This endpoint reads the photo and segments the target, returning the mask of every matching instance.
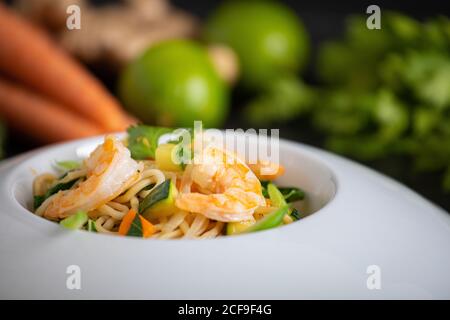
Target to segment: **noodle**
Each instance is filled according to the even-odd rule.
[[[89,217],[94,220],[95,227],[98,233],[117,234],[117,229],[123,218],[132,208],[137,213],[140,201],[144,198],[157,186],[162,183],[167,179],[171,179],[175,185],[178,179],[181,185],[180,192],[189,192],[192,182],[189,175],[191,170],[188,165],[184,173],[179,173],[164,171],[157,169],[154,162],[146,160],[139,163],[144,167],[137,180],[130,185],[123,194],[92,211],[88,212]],[[218,237],[222,232],[224,223],[211,220],[200,214],[195,214],[180,210],[168,216],[165,216],[155,219],[153,226],[156,231],[150,238],[164,239],[189,238],[200,238],[204,239]],[[73,185],[74,187],[83,180],[87,173],[86,169],[79,169],[69,172],[58,180],[56,176],[52,174],[43,174],[36,177],[33,183],[33,194],[37,195],[44,194],[49,188],[58,183],[66,183],[78,179]],[[42,214],[55,195],[52,195],[43,202],[35,212],[38,216]]]
[[[114,218],[109,218],[103,225],[104,228],[108,230],[112,230],[113,229],[115,225],[115,221]]]
[[[183,234],[186,234],[188,232],[189,228],[189,224],[185,221],[184,221],[180,224],[179,228],[182,230]]]
[[[137,197],[135,196],[130,199],[130,204],[131,210],[132,208],[135,212],[139,212],[139,201]]]
[[[125,216],[126,212],[116,210],[111,207],[107,205],[103,205],[97,209],[101,214],[109,216],[117,220],[123,220],[121,219]]]
[[[130,228],[122,221],[131,210],[143,216],[145,224],[141,224],[143,236],[158,239],[206,239],[218,237],[225,233],[225,221],[257,221],[278,208],[269,205],[262,194],[260,181],[254,176],[249,178],[250,169],[241,164],[237,167],[215,165],[199,169],[195,164],[188,164],[181,170],[176,172],[160,170],[154,160],[134,160],[128,155],[128,160],[133,163],[121,166],[124,162],[113,162],[116,166],[109,170],[108,164],[103,163],[93,168],[84,167],[66,172],[61,178],[49,173],[36,176],[32,187],[35,198],[35,214],[57,221],[65,216],[61,213],[73,212],[76,208],[95,208],[85,213],[93,222],[96,232],[117,235]],[[148,214],[140,212],[139,207],[143,200],[157,187],[170,179],[169,196],[175,187],[174,194],[178,193],[175,205],[169,202],[173,209],[165,209],[162,216]],[[93,205],[89,194],[97,191],[99,198]],[[243,215],[239,218],[227,219],[226,215],[235,212]],[[294,222],[288,214],[283,217],[283,224]],[[118,174],[105,177],[101,175],[108,170]],[[187,207],[182,205],[187,197],[191,201]],[[49,214],[49,210],[55,208],[56,214]],[[140,226],[127,218],[126,222]],[[114,183],[117,179],[121,183]],[[202,196],[197,198],[188,196]],[[88,221],[89,228],[92,221]],[[81,205],[76,202],[80,199]],[[48,206],[53,202],[52,208]],[[98,191],[100,184],[102,189]],[[78,205],[73,207],[74,202]],[[216,192],[218,197],[214,198]]]
[[[102,233],[112,234],[116,234],[116,232],[112,232],[112,231],[106,228],[106,225],[104,228],[104,225],[108,218],[103,216],[101,217],[99,217],[95,222],[95,227],[97,231],[97,232]]]
[[[209,238],[213,238],[217,236],[222,230],[225,223],[217,221],[219,222],[216,222],[214,227],[200,236],[200,238],[204,239]]]
[[[125,213],[126,214],[129,210],[129,208],[125,205],[112,201],[107,204],[114,209]]]
[[[182,231],[178,229],[178,230],[170,232],[171,233],[161,233],[158,237],[158,239],[172,239],[180,237],[182,235]]]
[[[187,214],[188,213],[184,211],[180,211],[173,215],[167,223],[163,225],[162,230],[163,233],[167,233],[172,231],[176,229],[184,220],[184,219]]]
[[[199,215],[196,215],[192,224],[187,232],[184,236],[186,238],[193,238],[197,236],[203,232],[206,228],[209,222],[209,219],[202,215],[198,214]]]

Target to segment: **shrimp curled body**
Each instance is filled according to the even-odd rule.
[[[253,213],[258,207],[266,205],[260,182],[256,176],[244,162],[236,156],[225,151],[212,147],[204,149],[202,162],[198,164],[193,163],[188,165],[185,171],[185,175],[182,180],[181,192],[176,200],[176,206],[180,209],[191,212],[202,214],[208,218],[219,221],[226,222],[249,220],[254,220]]]
[[[55,220],[64,218],[73,214],[79,210],[90,211],[99,207],[123,193],[127,188],[139,178],[140,165],[131,158],[129,150],[113,136],[107,136],[103,144],[97,147],[86,160],[84,164],[87,172],[85,180],[77,184],[75,188],[59,192],[52,197],[47,199],[42,205],[43,211],[41,214],[46,218]]]

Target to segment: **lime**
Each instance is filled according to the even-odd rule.
[[[119,81],[119,94],[124,104],[128,109],[145,123],[155,123],[159,125],[188,127],[193,125],[193,121],[202,119],[204,127],[214,127],[221,126],[227,114],[229,93],[226,84],[221,80],[213,66],[204,47],[190,40],[169,40],[150,47],[144,54],[128,65],[122,74]]]
[[[307,35],[299,18],[288,8],[282,4],[270,1],[228,1],[217,9],[208,20],[205,29],[205,37],[208,42],[228,45],[237,53],[241,67],[242,81],[247,87],[258,88],[266,85],[273,77],[285,73],[297,72],[305,65],[309,47]]]

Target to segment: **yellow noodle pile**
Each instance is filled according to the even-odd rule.
[[[158,185],[168,179],[172,179],[174,185],[177,185],[177,180],[181,178],[181,173],[167,172],[157,169],[153,161],[142,161],[144,169],[140,174],[139,179],[128,189],[122,194],[111,201],[94,210],[88,212],[89,217],[94,220],[96,229],[98,233],[118,234],[117,230],[124,216],[132,209],[138,212],[139,203]],[[224,224],[223,222],[211,220],[200,214],[195,214],[179,210],[168,216],[154,219],[150,221],[155,226],[156,232],[150,237],[161,239],[190,238],[214,238],[221,235],[223,231]],[[80,169],[69,172],[63,179],[58,180],[56,176],[48,173],[37,176],[33,183],[33,195],[43,195],[50,188],[57,183],[62,183],[81,178],[86,175],[85,169]],[[52,197],[51,196],[34,212],[41,217]],[[150,190],[143,190],[151,185],[154,185]],[[76,186],[80,179],[72,188]]]

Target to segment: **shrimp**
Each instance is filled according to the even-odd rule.
[[[280,164],[267,161],[259,161],[256,163],[248,163],[249,168],[251,169],[260,180],[274,180],[283,175],[285,171],[285,168],[281,165]]]
[[[129,150],[113,136],[107,136],[103,144],[97,147],[85,161],[84,164],[87,174],[85,180],[77,184],[75,188],[59,192],[44,202],[37,212],[46,218],[55,220],[64,218],[73,214],[78,210],[91,211],[101,206],[121,194],[133,183],[139,178],[140,165],[136,161],[131,158]],[[38,211],[42,208],[41,212]]]
[[[211,219],[224,222],[229,222],[247,220],[254,220],[253,213],[258,207],[266,205],[260,182],[255,175],[246,164],[235,155],[214,147],[208,147],[203,153],[203,162],[198,164],[195,163],[187,165],[180,187],[180,193],[176,199],[175,204],[179,209],[191,212],[202,214]],[[199,192],[192,192],[193,189]]]

